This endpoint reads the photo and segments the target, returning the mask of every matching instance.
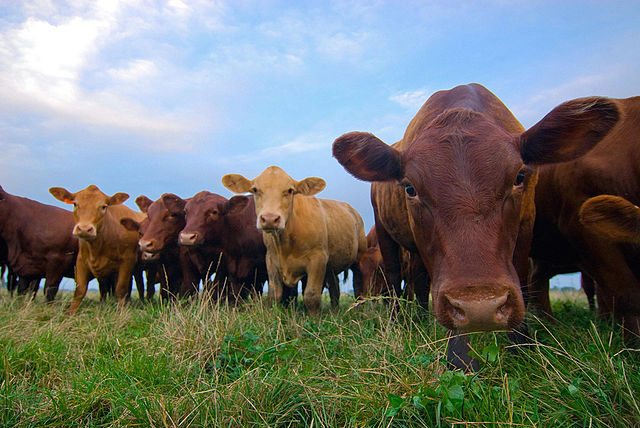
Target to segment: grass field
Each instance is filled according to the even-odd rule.
[[[63,315],[71,293],[61,293],[53,304],[45,304],[41,295],[33,302],[8,296],[5,288],[0,293],[0,426],[210,426],[220,427],[275,426],[341,427],[346,426],[539,426],[543,427],[640,426],[640,355],[622,344],[618,329],[596,319],[580,292],[555,292],[552,298],[558,322],[546,324],[531,318],[532,348],[511,353],[504,334],[485,333],[473,336],[472,343],[482,356],[481,370],[471,376],[445,370],[445,330],[412,303],[404,302],[398,320],[390,322],[385,304],[374,301],[353,308],[351,295],[342,295],[340,309],[331,312],[326,301],[320,318],[307,317],[302,305],[292,309],[267,308],[260,302],[251,302],[237,309],[197,302],[187,305],[142,304],[136,299],[121,312],[114,303],[100,304],[95,294],[87,296],[75,317]]]

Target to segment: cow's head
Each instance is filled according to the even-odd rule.
[[[50,193],[57,199],[69,204],[73,204],[73,213],[76,224],[73,230],[73,235],[81,239],[91,241],[95,239],[100,231],[109,206],[117,205],[122,203],[128,199],[128,194],[119,192],[111,196],[105,195],[96,185],[90,185],[85,189],[75,193],[72,193],[65,189],[60,187],[53,187],[49,189]]]
[[[206,191],[201,191],[189,200],[183,203],[176,200],[174,204],[177,208],[182,204],[186,217],[186,223],[179,235],[179,241],[180,245],[189,246],[199,246],[205,244],[214,245],[218,244],[217,239],[221,236],[223,224],[221,218],[227,199],[217,194]]]
[[[464,331],[512,328],[522,321],[525,309],[518,279],[513,262],[514,252],[525,208],[523,201],[531,201],[537,176],[536,165],[571,160],[585,153],[604,137],[618,120],[618,110],[612,101],[600,98],[590,98],[568,102],[559,106],[528,131],[518,134],[507,132],[488,117],[476,112],[460,109],[446,110],[420,131],[402,152],[387,145],[372,134],[357,132],[345,134],[334,141],[333,154],[346,170],[357,178],[367,181],[389,181],[397,183],[404,194],[414,241],[432,280],[432,297],[435,314],[440,323],[449,328]]]
[[[154,201],[143,195],[139,196],[135,201],[138,206],[143,213],[147,214],[146,224],[138,241],[141,251],[145,253],[149,253],[157,255],[168,246],[178,243],[178,235],[185,225],[185,216],[183,210],[169,210],[164,202],[164,194],[159,200]]]
[[[579,214],[580,221],[586,228],[604,238],[615,242],[635,244],[636,245],[640,243],[640,208],[626,199],[615,195],[600,195],[586,200],[581,207]]]
[[[277,232],[285,229],[292,210],[294,197],[298,194],[308,196],[312,196],[323,190],[326,184],[323,179],[316,177],[310,177],[300,181],[296,181],[280,168],[276,166],[270,166],[254,179],[250,180],[238,174],[227,174],[222,179],[223,185],[232,192],[239,193],[251,192],[255,199],[255,203],[258,229],[268,232]]]

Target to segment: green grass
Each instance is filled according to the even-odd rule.
[[[473,336],[472,344],[483,357],[480,372],[470,375],[445,370],[445,330],[413,304],[404,302],[398,320],[390,322],[386,305],[374,301],[352,308],[352,296],[342,296],[339,310],[331,311],[326,300],[320,318],[308,317],[301,305],[293,309],[267,308],[260,302],[251,302],[239,308],[217,307],[197,301],[189,305],[140,304],[137,300],[120,312],[113,301],[102,305],[90,293],[74,317],[63,315],[71,294],[65,292],[49,305],[39,296],[35,302],[9,297],[4,289],[0,294],[0,426],[212,426],[221,427],[276,426],[340,427],[345,426],[532,426],[553,427],[640,426],[640,378],[638,351],[624,348],[618,328],[599,320],[587,310],[586,299],[577,292],[554,293],[553,303],[558,322],[547,324],[531,318],[532,348],[510,353],[504,334],[483,333]]]

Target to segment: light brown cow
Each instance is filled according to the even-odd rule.
[[[521,284],[525,287],[528,270],[528,256],[535,213],[533,202],[538,165],[574,159],[588,151],[609,132],[618,120],[618,109],[611,101],[601,98],[590,98],[571,101],[559,106],[527,131],[496,96],[479,84],[471,84],[436,93],[429,98],[409,124],[402,140],[390,147],[370,133],[352,132],[334,141],[333,154],[346,170],[359,179],[373,182],[371,193],[378,238],[388,280],[399,294],[401,262],[398,247],[402,246],[422,261],[432,280],[431,287],[433,309],[439,322],[450,329],[464,331],[516,329],[522,324],[525,308]],[[468,364],[466,339],[456,339],[448,354],[455,366],[463,367]]]
[[[120,306],[124,305],[131,292],[132,276],[139,257],[138,242],[139,236],[137,232],[128,230],[120,223],[121,219],[128,218],[141,222],[147,215],[132,210],[122,204],[129,196],[125,193],[117,193],[112,196],[105,195],[96,185],[91,185],[84,190],[74,193],[59,187],[53,187],[49,189],[53,196],[66,203],[73,204],[73,212],[76,223],[72,234],[79,238],[79,250],[76,262],[76,287],[73,298],[67,313],[72,314],[76,312],[87,291],[88,282],[94,277],[99,280],[117,275],[116,286],[116,295]]]
[[[313,196],[325,188],[325,181],[320,178],[312,177],[299,181],[293,179],[279,167],[270,166],[253,181],[235,173],[222,177],[223,186],[236,193],[250,192],[254,195],[258,229],[263,230],[263,237],[267,250],[266,260],[269,279],[269,302],[280,302],[284,286],[293,287],[306,276],[307,282],[303,295],[305,304],[310,314],[318,314],[320,307],[323,282],[328,281],[332,306],[337,307],[339,296],[338,274],[348,269],[354,271],[354,289],[361,286],[362,280],[357,261],[367,247],[363,221],[358,213],[347,203],[338,201],[317,198]]]

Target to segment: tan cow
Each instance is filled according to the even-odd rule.
[[[238,174],[225,175],[222,179],[224,186],[236,193],[250,192],[254,195],[258,229],[263,230],[263,238],[267,249],[266,260],[269,279],[268,294],[269,302],[280,301],[284,286],[293,287],[306,276],[307,283],[303,293],[305,305],[311,314],[317,314],[320,308],[323,283],[328,282],[332,307],[337,306],[339,295],[338,274],[348,269],[354,271],[354,289],[361,286],[362,280],[357,261],[367,248],[363,221],[358,213],[351,206],[344,202],[317,198],[312,196],[324,189],[326,183],[322,178],[310,177],[297,182],[279,167],[270,166],[252,181]]]
[[[72,234],[79,238],[79,250],[76,262],[76,287],[73,299],[66,313],[71,314],[76,312],[87,291],[88,282],[94,277],[99,280],[117,275],[116,292],[119,306],[124,305],[131,291],[132,276],[139,257],[138,242],[139,236],[137,232],[128,230],[120,224],[121,219],[129,217],[141,223],[147,215],[132,210],[122,204],[129,196],[125,193],[117,193],[112,196],[105,195],[96,185],[91,185],[85,189],[75,193],[59,187],[49,188],[50,193],[59,200],[73,205],[73,212],[76,223]]]

